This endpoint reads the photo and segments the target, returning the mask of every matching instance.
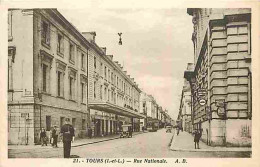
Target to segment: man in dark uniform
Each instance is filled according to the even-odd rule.
[[[71,145],[72,144],[70,143],[74,141],[74,136],[75,136],[74,132],[74,128],[73,126],[69,124],[70,120],[71,119],[67,118],[65,119],[65,123],[61,128],[61,133],[63,136],[63,142],[64,154],[64,158],[70,158]]]

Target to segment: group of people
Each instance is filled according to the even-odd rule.
[[[50,140],[50,144],[51,142],[52,146],[57,148],[58,147],[57,145],[58,137],[57,126],[54,126],[51,132],[51,134],[49,138]],[[47,147],[47,142],[48,140],[45,128],[42,128],[40,135],[40,139],[41,143],[42,146],[46,145]]]
[[[64,158],[70,158],[71,144],[74,140],[74,136],[75,136],[74,132],[74,128],[70,123],[70,119],[68,118],[65,119],[65,124],[61,127],[60,132],[60,133],[62,136],[63,147],[64,153]],[[51,142],[52,144],[52,146],[57,148],[59,146],[57,145],[58,137],[57,126],[54,126],[51,132],[50,144]],[[46,145],[47,147],[47,143],[48,139],[46,133],[46,131],[43,127],[40,134],[40,138],[42,146]]]

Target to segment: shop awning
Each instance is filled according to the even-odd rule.
[[[114,114],[130,117],[142,119],[147,117],[146,116],[135,111],[130,109],[113,104],[108,102],[100,101],[89,101],[88,106],[90,109],[94,109],[103,111]]]

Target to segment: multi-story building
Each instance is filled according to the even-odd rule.
[[[145,120],[141,120],[142,123],[147,126],[148,123],[150,125],[148,126],[156,125],[157,127],[159,126],[158,113],[158,104],[156,102],[155,98],[151,95],[146,94],[145,92],[141,92],[140,101],[140,106],[141,106],[140,110],[143,111],[145,110],[146,112],[146,118]]]
[[[163,123],[162,122],[162,110],[163,112],[162,106],[158,106],[158,114],[159,126],[160,128],[164,127]]]
[[[184,85],[182,91],[180,105],[179,110],[178,121],[180,126],[183,130],[188,132],[191,133],[192,131],[191,113],[191,91],[189,82],[185,79],[184,80]],[[187,70],[191,69],[192,71],[193,64],[191,63],[189,63],[187,69]]]
[[[45,128],[48,134],[54,125],[63,126],[65,118],[71,118],[71,122],[76,130],[76,137],[82,136],[86,130],[88,119],[86,91],[87,83],[87,69],[86,60],[89,44],[84,37],[56,10],[9,10],[8,15],[8,72],[8,115],[9,121],[8,131],[10,144],[30,144],[39,142],[40,129]]]
[[[187,13],[192,16],[194,31],[192,35],[192,39],[194,46],[194,70],[189,70],[185,71],[185,77],[190,82],[192,97],[192,117],[193,129],[202,129],[202,140],[212,145],[239,146],[251,146],[251,120],[252,110],[251,89],[252,85],[251,80],[251,9],[216,9],[196,8],[188,9]]]
[[[8,126],[9,144],[31,144],[39,142],[40,132],[40,128],[45,128],[48,134],[54,125],[59,127],[63,125],[65,118],[69,118],[76,131],[76,137],[85,137],[89,125],[94,128],[93,133],[97,135],[114,133],[117,126],[121,120],[134,123],[134,119],[145,117],[139,113],[139,106],[140,90],[137,85],[122,69],[118,64],[112,61],[112,56],[106,55],[104,51],[97,46],[94,41],[94,33],[81,33],[55,9],[17,9],[8,11]]]
[[[138,86],[135,82],[133,78],[131,78],[119,63],[113,60],[113,55],[106,55],[106,48],[100,48],[96,45],[95,40],[96,32],[83,33],[83,35],[94,45],[94,49],[89,52],[89,90],[88,95],[89,101],[88,106],[90,110],[91,122],[92,129],[95,136],[111,134],[116,133],[121,129],[121,125],[129,123],[133,124],[133,130],[139,130],[139,119],[144,117],[144,115],[140,114],[139,106],[140,94],[141,91]]]

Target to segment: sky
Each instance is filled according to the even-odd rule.
[[[187,14],[186,9],[176,8],[161,8],[157,9],[137,8],[104,8],[100,9],[96,8],[90,9],[57,9],[64,15],[66,19],[74,25],[79,31],[83,32],[96,31],[96,43],[101,47],[107,47],[107,55],[113,55],[113,60],[122,64],[129,75],[134,78],[140,89],[149,94],[153,95],[159,105],[168,110],[169,115],[176,120],[178,113],[180,103],[181,93],[184,81],[183,75],[188,63],[193,61],[193,45],[191,39],[193,28],[191,17]],[[119,37],[117,33],[122,32],[122,39],[123,45],[118,45]]]

